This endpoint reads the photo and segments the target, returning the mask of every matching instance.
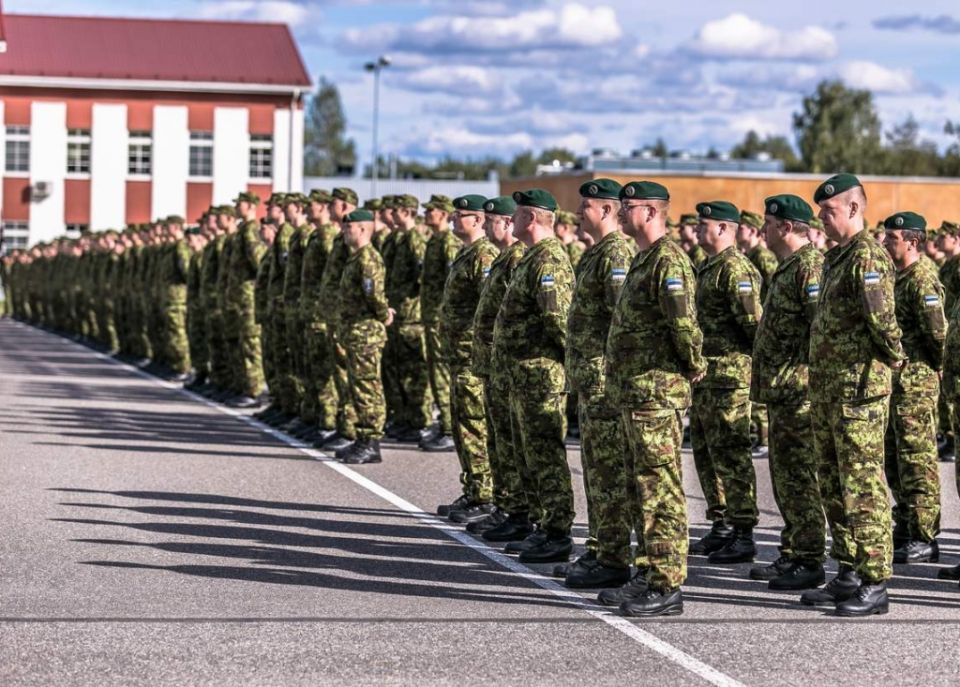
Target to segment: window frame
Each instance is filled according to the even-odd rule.
[[[214,143],[212,131],[190,131],[190,140],[188,158],[188,179],[193,180],[208,181],[213,178],[214,170]],[[203,168],[197,169],[195,166],[195,162],[199,165],[203,160],[195,160],[195,153],[198,158],[201,153],[208,158],[208,170],[205,174]]]
[[[10,176],[23,177],[29,177],[31,172],[30,168],[31,142],[31,127],[23,125],[5,125],[5,132],[4,146],[5,152],[4,173]],[[11,168],[11,160],[20,160],[24,158],[23,168]],[[15,155],[11,154],[12,148],[11,143],[19,152]]]
[[[4,254],[14,250],[27,248],[29,243],[29,222],[25,220],[3,220],[3,226],[4,242],[3,246]],[[18,225],[12,228],[10,224]]]
[[[135,180],[148,180],[152,177],[153,161],[152,147],[153,143],[152,131],[129,131],[128,136],[127,169],[127,178]],[[143,171],[144,167],[148,171]]]
[[[72,128],[74,129],[68,129],[67,138],[67,151],[66,172],[67,178],[89,178],[91,173],[92,137],[91,129]],[[80,169],[71,169],[71,165],[74,161],[70,151],[79,149],[80,153],[79,158],[80,165]],[[83,169],[84,149],[86,154],[86,169]]]
[[[260,182],[274,179],[274,151],[273,136],[268,134],[251,134],[248,159],[248,177],[251,182]]]

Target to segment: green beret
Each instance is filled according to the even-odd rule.
[[[267,204],[273,206],[282,207],[285,203],[285,193],[273,192],[270,197]]]
[[[382,210],[384,206],[383,201],[379,198],[372,198],[366,200],[363,204],[363,209],[368,210],[372,212]]]
[[[810,224],[813,217],[813,212],[808,203],[798,196],[790,194],[782,194],[769,197],[765,200],[765,213],[783,220],[795,221]]]
[[[624,200],[634,199],[641,200],[669,200],[669,193],[666,187],[656,182],[648,181],[632,181],[623,186],[619,193],[619,199]]]
[[[893,214],[884,221],[883,225],[884,229],[889,231],[904,230],[910,230],[920,232],[926,232],[926,221],[924,217],[916,213],[908,211]]]
[[[449,213],[454,211],[454,204],[449,197],[441,194],[433,194],[428,202],[422,204],[425,209],[434,209]]]
[[[691,213],[685,213],[680,215],[679,224],[681,226],[694,226],[699,225],[699,218],[697,214]]]
[[[342,200],[354,206],[358,205],[358,198],[357,194],[353,189],[344,187],[333,188],[332,195],[333,198]]]
[[[176,224],[183,225],[185,222],[184,218],[178,215],[170,215],[164,219],[164,224]]]
[[[605,178],[601,178],[586,182],[580,186],[579,191],[581,197],[588,198],[612,199],[619,200],[619,194],[622,187],[619,183],[613,180]]]
[[[505,216],[512,216],[515,211],[517,206],[512,197],[508,196],[499,196],[487,200],[483,207],[486,213]]]
[[[323,204],[329,203],[333,200],[333,196],[328,191],[321,189],[312,189],[309,194],[308,198],[310,202],[315,202]]]
[[[258,194],[249,191],[245,191],[238,194],[238,196],[232,202],[237,203],[244,201],[250,203],[254,205],[259,205],[261,200]]]
[[[699,217],[716,221],[740,223],[740,212],[736,206],[726,201],[718,201],[698,203],[696,207]]]
[[[545,190],[536,188],[523,191],[516,191],[511,196],[518,206],[525,207],[534,207],[552,212],[556,212],[557,208],[557,203],[554,196]]]
[[[960,224],[951,222],[944,220],[939,228],[939,232],[947,235],[954,236],[960,236]]]
[[[484,212],[484,205],[487,200],[485,197],[477,194],[470,194],[458,197],[453,200],[453,205],[456,210],[463,211]]]
[[[394,208],[418,209],[420,205],[419,201],[415,196],[408,194],[394,196]]]
[[[740,224],[745,224],[759,230],[762,229],[764,223],[764,219],[763,215],[742,209],[740,216]]]
[[[370,210],[364,209],[357,209],[348,214],[343,221],[347,223],[362,222],[370,222],[374,221],[374,215]]]
[[[815,203],[820,203],[832,197],[856,187],[862,187],[862,185],[857,177],[851,174],[845,173],[841,173],[831,177],[821,184],[816,190],[814,196]]]

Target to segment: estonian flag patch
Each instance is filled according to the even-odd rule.
[[[753,289],[752,283],[748,281],[743,281],[737,283],[738,292],[742,294],[747,293],[752,293]]]
[[[679,278],[667,278],[665,283],[667,291],[678,291],[683,290],[683,280]]]
[[[940,301],[939,297],[936,295],[926,295],[922,298],[924,298],[924,302],[927,307],[931,307],[939,305]]]
[[[541,279],[541,285],[545,287],[553,287],[555,284],[555,278],[551,275],[544,275]]]
[[[879,273],[873,272],[867,272],[864,277],[864,284],[869,286],[870,285],[875,285],[880,283],[880,277]]]
[[[626,278],[626,270],[622,268],[613,268],[611,272],[611,278],[613,281],[620,282],[624,281]]]
[[[818,297],[820,292],[820,288],[818,284],[811,284],[806,286],[806,292],[809,299],[813,299]]]

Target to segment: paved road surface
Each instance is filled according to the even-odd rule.
[[[892,612],[880,620],[842,620],[798,605],[795,595],[772,592],[745,577],[749,566],[720,567],[692,557],[684,616],[644,622],[620,620],[591,603],[593,595],[568,593],[537,571],[528,569],[426,513],[456,495],[458,466],[452,454],[428,454],[388,444],[384,464],[348,469],[288,443],[241,415],[219,408],[57,336],[5,320],[0,323],[0,683],[7,685],[316,685],[320,684],[727,685],[956,685],[960,639],[960,588],[936,579],[937,565],[904,566],[891,584]],[[778,522],[765,460],[756,461],[763,517],[758,533],[764,560],[775,558]],[[944,563],[960,559],[960,512],[951,464],[944,471]],[[705,531],[702,499],[689,455],[686,476],[694,535]],[[579,481],[579,451],[571,446],[570,465]],[[578,493],[578,536],[584,535],[582,494]]]

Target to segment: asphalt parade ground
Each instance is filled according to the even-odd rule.
[[[548,575],[553,565],[526,567],[433,514],[437,505],[458,496],[458,466],[454,454],[424,454],[413,446],[386,443],[383,464],[348,468],[249,419],[56,335],[3,319],[0,325],[0,683],[7,685],[481,685],[949,685],[960,681],[960,587],[936,578],[937,568],[960,561],[960,511],[952,464],[941,464],[944,506],[941,563],[896,567],[888,616],[850,621],[798,604],[798,594],[774,592],[746,577],[750,565],[715,566],[691,556],[683,616],[649,621],[626,620],[593,603],[596,592],[569,592]],[[779,524],[765,459],[755,460],[760,497],[759,560],[775,559]],[[693,537],[708,529],[690,453],[684,468]],[[586,531],[578,446],[572,444],[568,452],[577,492],[577,542]]]

